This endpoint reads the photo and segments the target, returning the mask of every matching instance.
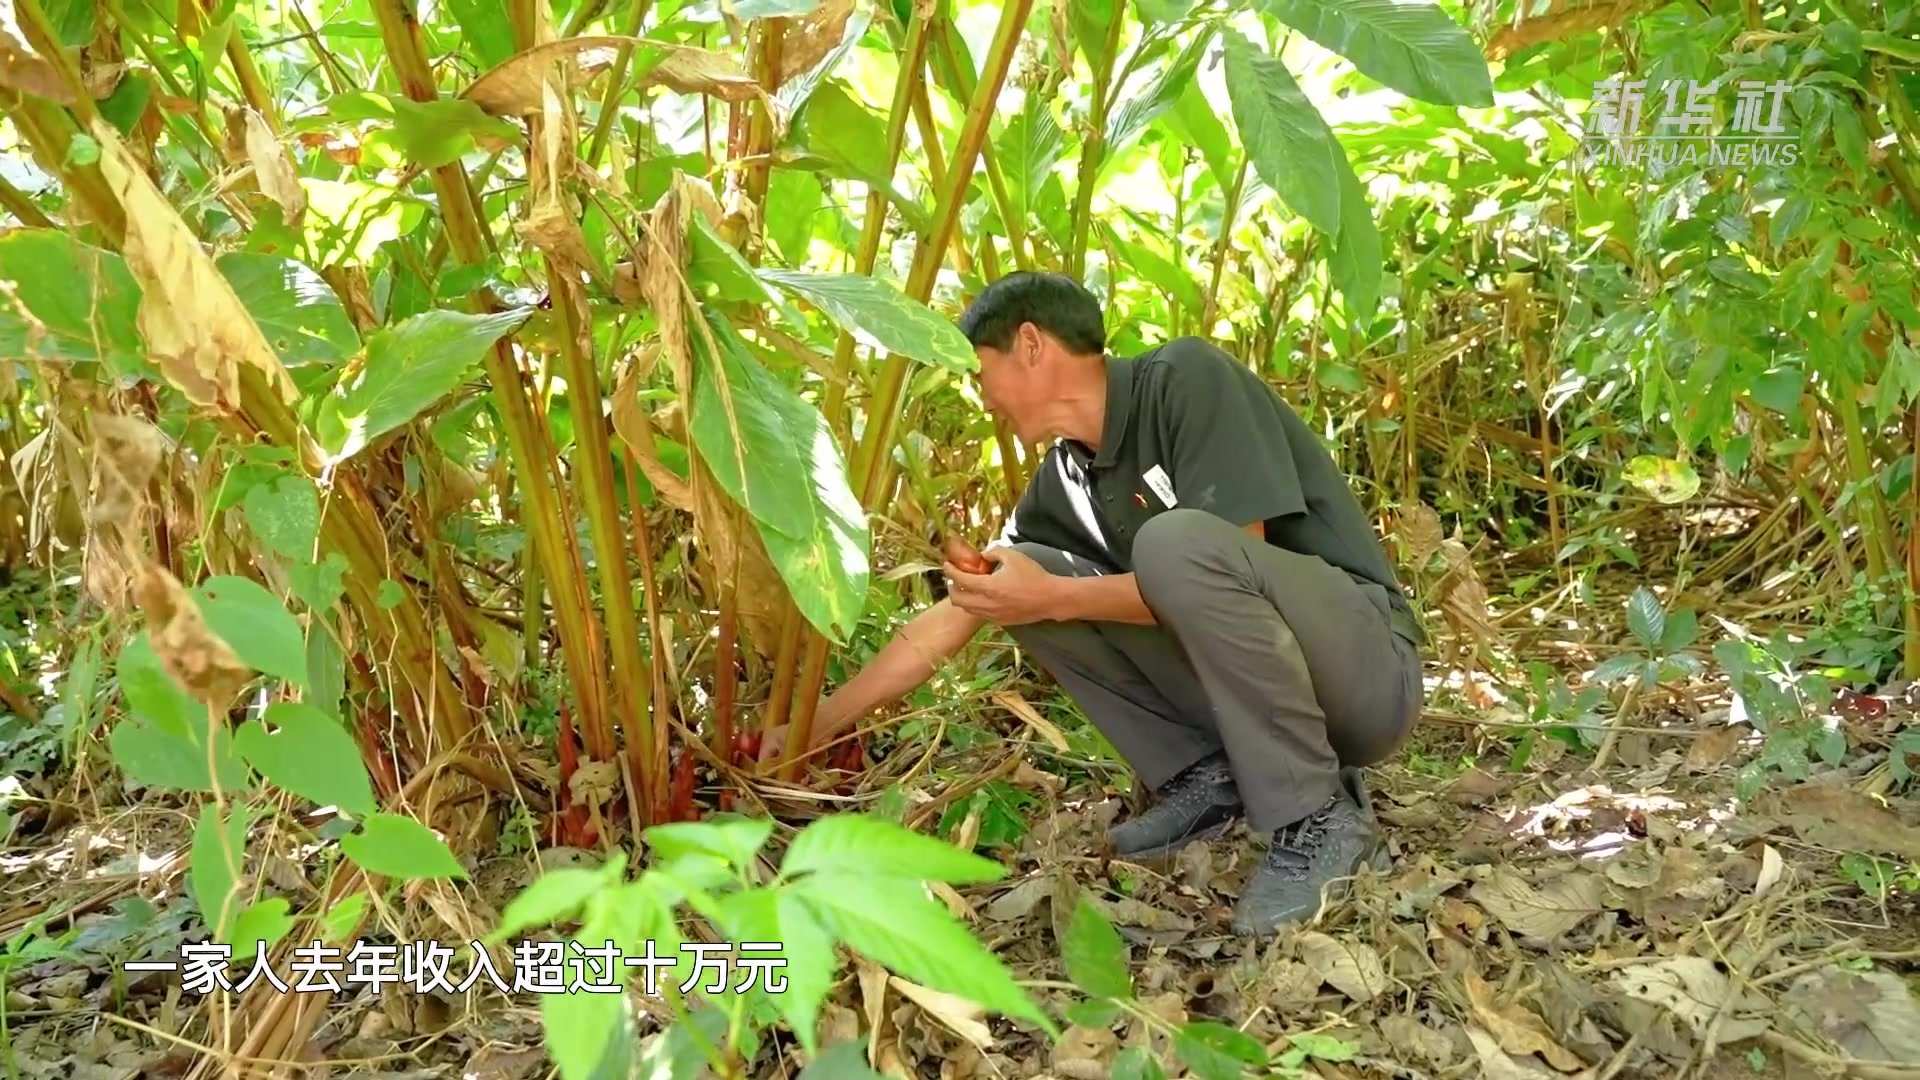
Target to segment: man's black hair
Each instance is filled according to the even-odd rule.
[[[958,327],[973,346],[1007,350],[1019,325],[1029,322],[1057,337],[1070,352],[1085,355],[1103,355],[1106,343],[1102,311],[1096,298],[1078,282],[1062,274],[1018,270],[994,281],[978,295],[959,320]]]

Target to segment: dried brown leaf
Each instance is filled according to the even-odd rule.
[[[77,99],[61,78],[56,67],[31,49],[25,42],[0,28],[0,86],[68,106],[77,105]]]
[[[284,221],[290,225],[297,225],[303,220],[308,203],[293,161],[264,118],[254,109],[245,109],[245,147],[261,192],[282,208]]]
[[[1502,1048],[1498,1039],[1490,1033],[1474,1025],[1467,1025],[1467,1033],[1482,1065],[1481,1080],[1554,1080],[1555,1075],[1542,1068],[1517,1061]]]
[[[635,82],[636,88],[659,83],[682,93],[706,93],[733,102],[768,95],[728,56],[696,47],[672,45],[640,38],[608,35],[567,38],[539,45],[513,56],[477,79],[460,95],[494,116],[515,117],[530,115],[541,111],[542,85],[550,74],[569,70],[572,75],[587,76],[613,65],[621,46],[664,52],[663,58]]]
[[[99,167],[108,186],[125,210],[127,231],[123,254],[142,291],[137,321],[151,356],[163,373],[197,405],[236,409],[240,399],[240,373],[243,367],[255,367],[287,405],[300,396],[291,377],[232,288],[183,221],[105,120],[96,118],[90,130],[100,149]]]
[[[1530,1010],[1516,1003],[1496,1001],[1494,988],[1477,974],[1469,973],[1466,979],[1466,989],[1470,1005],[1479,1023],[1497,1037],[1502,1048],[1509,1053],[1523,1057],[1536,1053],[1550,1065],[1563,1072],[1574,1072],[1585,1066],[1584,1062],[1557,1042],[1542,1019]]]
[[[1023,881],[998,897],[984,908],[984,913],[988,919],[999,922],[1012,921],[1029,916],[1040,901],[1052,896],[1054,885],[1052,879],[1042,876],[1036,876]]]
[[[812,12],[793,21],[781,38],[779,80],[782,85],[793,78],[810,70],[843,41],[849,19],[855,8],[854,0],[828,0]]]
[[[862,958],[857,961],[857,974],[867,1027],[869,1065],[879,1068],[879,1049],[885,1024],[885,999],[888,982],[891,977],[885,969],[872,961]]]
[[[1656,1005],[1685,1023],[1696,1037],[1703,1036],[1717,1014],[1724,1010],[1728,1013],[1721,1021],[1717,1036],[1722,1045],[1757,1037],[1771,1027],[1764,1015],[1769,1003],[1751,990],[1736,994],[1732,981],[1711,959],[1686,955],[1622,967],[1612,974],[1611,983],[1627,996]]]
[[[1736,751],[1747,729],[1743,727],[1724,724],[1709,731],[1693,741],[1684,760],[1684,767],[1695,773],[1712,772]]]
[[[101,412],[89,417],[94,437],[93,489],[87,511],[89,525],[98,528],[128,526],[147,499],[147,491],[165,448],[165,439],[157,427],[135,416]]]
[[[1423,501],[1416,500],[1404,513],[1399,524],[1398,533],[1409,563],[1416,568],[1423,567],[1440,550],[1445,538],[1442,523],[1437,513]]]
[[[1308,931],[1300,934],[1296,942],[1301,960],[1323,980],[1355,1001],[1367,1002],[1387,990],[1390,984],[1378,954],[1370,945],[1355,941],[1340,941],[1320,932]]]
[[[215,708],[225,708],[253,674],[228,644],[211,632],[199,610],[180,582],[164,567],[150,561],[140,568],[135,581],[140,604],[145,614],[151,646],[162,665],[195,698]]]
[[[1847,1057],[1863,1060],[1920,1062],[1920,1005],[1902,978],[1889,972],[1851,972],[1830,966],[1798,977],[1786,993],[1788,1015],[1801,1027],[1840,1048]]]
[[[1497,636],[1488,611],[1488,594],[1477,574],[1465,545],[1450,538],[1440,545],[1448,566],[1436,589],[1443,616],[1451,629],[1459,636],[1482,645],[1493,643]]]
[[[1596,875],[1573,871],[1536,888],[1511,868],[1499,867],[1471,888],[1470,896],[1510,930],[1523,938],[1542,943],[1552,943],[1603,909],[1604,881]]]
[[[1039,714],[1029,702],[1016,691],[998,690],[991,693],[992,699],[1001,705],[1030,727],[1057,750],[1064,753],[1070,751],[1070,745],[1058,728]]]
[[[1435,1070],[1444,1070],[1453,1063],[1455,1055],[1452,1042],[1445,1036],[1410,1016],[1395,1014],[1383,1018],[1379,1025],[1382,1037],[1397,1050],[1413,1052],[1416,1063]]]
[[[1920,829],[1906,823],[1884,803],[1870,795],[1849,788],[1815,784],[1803,784],[1788,790],[1783,799],[1786,821],[1802,839],[1843,852],[1867,852],[1920,861]]]
[[[970,1000],[942,991],[927,987],[896,976],[890,976],[889,985],[910,999],[943,1026],[983,1050],[992,1049],[993,1035],[984,1020],[984,1009]]]
[[[1289,1012],[1304,1009],[1312,1005],[1319,997],[1324,979],[1320,970],[1308,963],[1282,959],[1268,965],[1261,975],[1262,986],[1268,1003],[1278,1011]]]

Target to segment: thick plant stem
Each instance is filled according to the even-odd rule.
[[[1091,205],[1105,148],[1105,131],[1111,103],[1108,92],[1124,21],[1125,5],[1115,5],[1102,53],[1093,63],[1092,109],[1081,158],[1073,212],[1073,231],[1068,258],[1068,275],[1077,279],[1083,276],[1091,219]]]
[[[0,177],[0,208],[10,213],[23,225],[35,228],[55,228],[54,222],[43,214],[27,195],[6,181],[4,177]]]
[[[948,168],[947,181],[929,233],[921,239],[905,292],[914,300],[926,302],[953,231],[997,101],[1033,0],[1015,0],[1001,8],[1001,19]],[[887,450],[894,442],[910,361],[898,355],[888,356],[853,473],[859,481],[863,505],[873,508],[890,481],[892,460]],[[817,696],[824,677],[828,641],[816,631],[810,636],[796,693],[795,710],[778,774],[786,782],[795,779],[811,736]]]
[[[576,493],[584,505],[599,572],[611,658],[611,695],[614,714],[628,739],[640,741],[643,754],[650,751],[657,734],[645,720],[646,664],[642,651],[613,478],[610,435],[604,412],[598,405],[605,397],[588,327],[587,303],[577,269],[548,254],[545,259],[556,332],[570,395],[595,406],[575,412],[577,451],[574,466],[584,489]],[[543,153],[529,153],[531,202],[536,206],[566,206],[565,174],[552,175],[550,167],[566,168],[575,150],[577,131],[569,109],[558,116],[536,116],[529,121],[529,146],[554,148],[555,162],[548,162]],[[513,7],[519,48],[528,49],[540,43],[542,10],[530,0],[519,0]],[[654,789],[655,778],[645,769],[634,778],[643,803]],[[590,730],[589,747],[600,760],[611,758],[614,749],[610,740],[594,747]],[[584,567],[577,567],[579,592],[574,599],[584,607],[591,602],[585,590]]]
[[[573,533],[563,525],[551,460],[535,453],[542,445],[510,337],[501,339],[484,357],[494,402],[502,420],[526,512],[526,525],[552,588],[554,615],[564,662],[579,694],[580,720],[590,755],[596,760],[608,759],[614,745],[600,696],[592,690],[605,684],[607,672],[594,648],[589,611],[576,599],[588,595],[573,554]],[[428,103],[440,99],[424,51],[419,23],[401,0],[373,0],[372,7],[396,75],[411,100]],[[430,170],[452,253],[464,263],[476,264],[485,260],[489,246],[466,175],[456,163]],[[474,296],[476,310],[493,310],[495,306],[485,293]]]
[[[1218,296],[1231,237],[1250,162],[1250,154],[1243,153],[1235,178],[1225,200],[1220,229],[1213,248],[1211,275],[1198,331],[1201,336],[1211,338],[1218,308]]]
[[[908,28],[889,118],[887,151],[890,175],[897,168],[904,146],[907,118],[918,87],[924,83],[929,21],[916,15]],[[782,620],[774,682],[763,720],[768,729],[787,724],[797,672],[792,665],[809,628],[795,607],[789,605]],[[831,430],[840,438],[851,462],[854,445],[845,403],[846,390],[854,378],[854,336],[844,328],[837,334],[833,365],[834,376],[823,396],[821,410]],[[853,272],[868,276],[873,270],[884,234],[886,201],[884,194],[870,187]]]

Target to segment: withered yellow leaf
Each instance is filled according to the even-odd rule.
[[[108,122],[96,118],[89,130],[100,147],[99,167],[110,189],[125,210],[127,231],[123,254],[142,291],[137,323],[156,366],[196,405],[234,410],[239,406],[241,367],[255,366],[289,405],[298,398],[297,388],[268,341],[193,233],[144,172]]]

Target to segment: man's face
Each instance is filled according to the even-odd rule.
[[[1040,342],[1028,327],[1022,329],[1003,351],[983,344],[974,348],[980,364],[977,381],[983,404],[990,414],[1006,423],[1014,436],[1026,446],[1045,440],[1046,432],[1040,429],[1040,406],[1045,401],[1044,368],[1040,355]]]

